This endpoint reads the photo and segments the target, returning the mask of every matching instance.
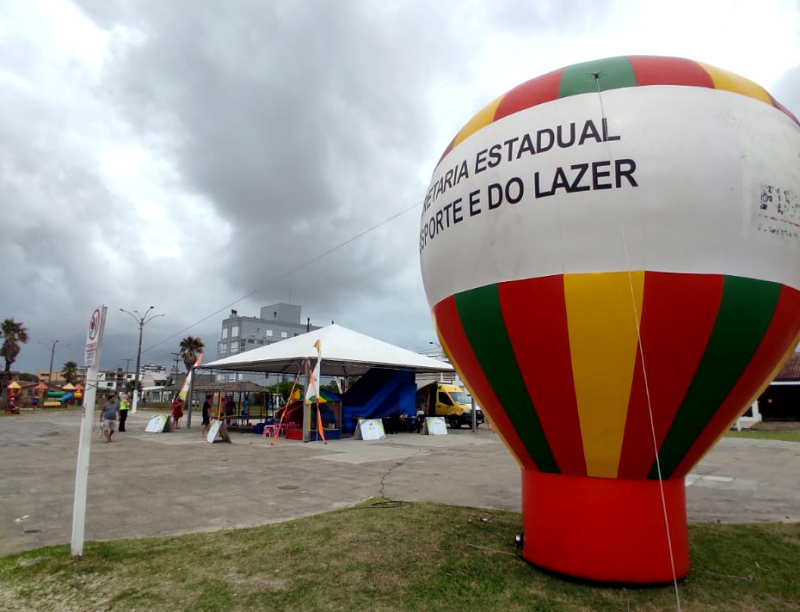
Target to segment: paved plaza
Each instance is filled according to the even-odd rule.
[[[448,436],[432,437],[410,434],[389,435],[386,440],[371,442],[346,440],[307,444],[279,439],[275,446],[254,434],[232,433],[233,444],[209,444],[200,438],[198,418],[192,428],[161,434],[145,434],[144,426],[153,413],[141,412],[128,418],[128,432],[115,434],[113,443],[103,444],[96,427],[92,443],[86,533],[87,540],[152,537],[276,522],[345,507],[374,496],[410,501],[423,501],[520,511],[521,496],[519,467],[495,433],[482,427],[478,432],[448,430]],[[38,412],[0,418],[0,463],[4,468],[0,485],[0,556],[70,541],[80,411]],[[687,479],[687,506],[690,520],[733,522],[800,521],[800,443],[724,438]]]

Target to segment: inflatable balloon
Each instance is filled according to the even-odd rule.
[[[459,131],[437,165],[424,201],[419,241],[424,284],[442,346],[522,467],[523,558],[548,570],[591,580],[638,583],[664,582],[685,576],[689,569],[684,477],[760,392],[800,340],[800,129],[796,118],[754,82],[714,67],[685,59],[658,57],[617,57],[567,67],[523,83],[490,103]]]

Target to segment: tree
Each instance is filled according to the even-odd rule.
[[[20,343],[25,344],[28,342],[28,333],[22,322],[17,322],[13,318],[9,319],[5,319],[0,326],[0,330],[4,339],[2,346],[0,349],[0,354],[5,360],[5,378],[7,379],[11,366],[18,356],[21,349]]]
[[[204,344],[200,338],[196,338],[191,336],[188,336],[180,341],[180,355],[185,365],[187,372],[189,372],[196,362],[199,355],[202,351],[204,347]]]
[[[5,319],[0,326],[0,337],[4,338],[3,344],[0,348],[0,354],[5,360],[5,368],[3,374],[0,378],[0,393],[4,394],[3,405],[7,400],[8,394],[8,390],[6,386],[10,380],[10,370],[11,366],[16,359],[21,349],[19,343],[28,343],[28,337],[27,330],[21,322],[17,322],[12,319]]]
[[[62,374],[67,383],[74,383],[78,378],[78,367],[76,362],[70,360],[63,364]]]
[[[294,385],[294,383],[290,381],[283,381],[274,385],[268,386],[268,390],[271,395],[278,393],[285,401],[289,399],[289,395]],[[303,385],[298,385],[294,388],[297,390],[303,391]]]
[[[23,373],[18,374],[18,380],[21,382],[39,382],[39,378],[36,374],[28,373]]]
[[[132,394],[134,387],[134,380],[127,380],[124,385],[124,392],[127,394]],[[141,392],[143,387],[141,380],[136,383],[138,392]]]

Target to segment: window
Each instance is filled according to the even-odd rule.
[[[253,344],[255,343],[255,339],[251,337],[247,341],[248,344]]]
[[[271,337],[273,336],[273,330],[269,329],[267,330],[266,331],[266,336]]]
[[[448,394],[444,392],[439,392],[438,395],[438,399],[440,403],[444,405],[450,406],[454,405]]]
[[[228,336],[228,328],[226,327],[225,326],[222,330],[222,334],[221,339],[225,340]]]
[[[455,403],[462,404],[470,405],[472,401],[470,396],[466,393],[462,392],[450,392],[450,397]]]
[[[227,344],[225,343],[220,342],[218,345],[218,354],[221,355],[227,354]]]
[[[286,332],[281,332],[281,338],[286,338],[288,337],[288,333]]]
[[[239,348],[238,344],[234,343],[235,344],[231,344],[230,349],[231,354],[235,354],[239,352]]]
[[[232,325],[231,336],[232,338],[238,337],[239,333],[239,325],[234,325],[233,327]]]

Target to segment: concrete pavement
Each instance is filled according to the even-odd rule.
[[[128,432],[115,434],[113,444],[103,444],[98,432],[92,442],[86,534],[87,540],[161,536],[281,521],[349,506],[373,496],[412,501],[418,500],[520,511],[521,497],[519,467],[495,434],[482,427],[477,433],[450,430],[443,438],[400,433],[375,442],[347,440],[305,444],[279,439],[274,447],[253,434],[232,433],[234,444],[209,444],[200,438],[198,425],[163,434],[145,434],[144,426],[153,413],[139,412],[128,419]],[[38,412],[0,418],[0,465],[4,466],[0,487],[0,555],[69,542],[80,412]],[[687,480],[687,504],[690,521],[800,521],[800,443],[727,438],[722,440]]]

